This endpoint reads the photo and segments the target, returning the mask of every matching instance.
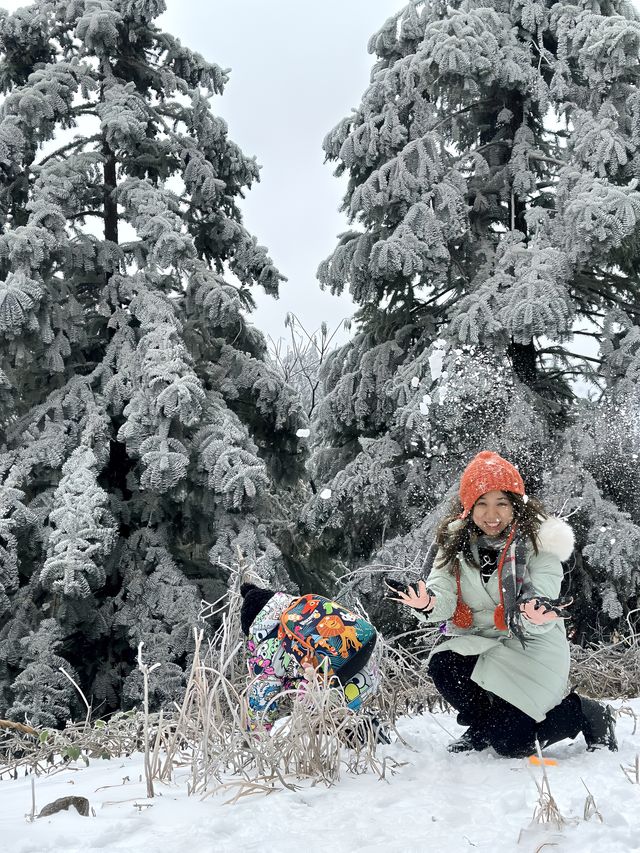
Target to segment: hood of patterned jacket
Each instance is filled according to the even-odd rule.
[[[272,633],[279,623],[281,615],[283,612],[294,599],[294,597],[284,592],[276,592],[257,614],[249,629],[249,639],[257,644],[263,641],[268,635]]]

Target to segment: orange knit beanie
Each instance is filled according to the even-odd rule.
[[[470,462],[463,472],[460,484],[459,495],[463,508],[462,518],[467,517],[478,498],[490,491],[496,490],[524,495],[525,491],[524,483],[520,474],[513,465],[494,452],[488,451],[482,451]]]

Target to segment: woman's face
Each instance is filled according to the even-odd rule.
[[[496,537],[503,533],[513,520],[513,507],[507,495],[501,491],[494,490],[482,495],[473,506],[471,517],[476,526],[485,534],[490,537]]]

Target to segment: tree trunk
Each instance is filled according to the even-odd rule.
[[[105,156],[104,169],[104,187],[103,192],[104,214],[104,233],[105,239],[118,244],[118,220],[116,190],[117,186],[116,165],[115,153],[111,150],[106,140],[104,140],[102,146],[102,152]]]
[[[537,378],[536,349],[533,340],[526,344],[519,344],[512,341],[507,350],[507,353],[512,362],[515,373],[519,380],[525,384],[531,387]]]

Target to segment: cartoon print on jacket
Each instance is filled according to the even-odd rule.
[[[343,620],[338,615],[327,615],[320,620],[317,626],[319,634],[323,637],[330,637],[341,636],[341,646],[340,653],[342,657],[347,658],[349,655],[349,648],[359,650],[363,644],[358,640],[354,626],[347,626]]]
[[[306,682],[302,668],[295,656],[286,650],[279,635],[280,616],[295,598],[279,591],[267,603],[258,614],[251,625],[246,647],[249,672],[253,679],[249,689],[248,704],[249,729],[253,730],[260,725],[268,730],[272,728],[274,721],[287,712],[286,705],[278,695],[294,689],[304,689]],[[356,711],[366,699],[376,691],[379,684],[379,670],[374,656],[342,686],[347,706]],[[358,649],[360,645],[354,630],[344,620],[332,613],[327,613],[317,625],[318,633],[316,641],[319,645],[325,638],[342,636],[341,655],[347,658],[349,646]],[[313,614],[320,601],[312,599],[305,604],[306,615]]]

